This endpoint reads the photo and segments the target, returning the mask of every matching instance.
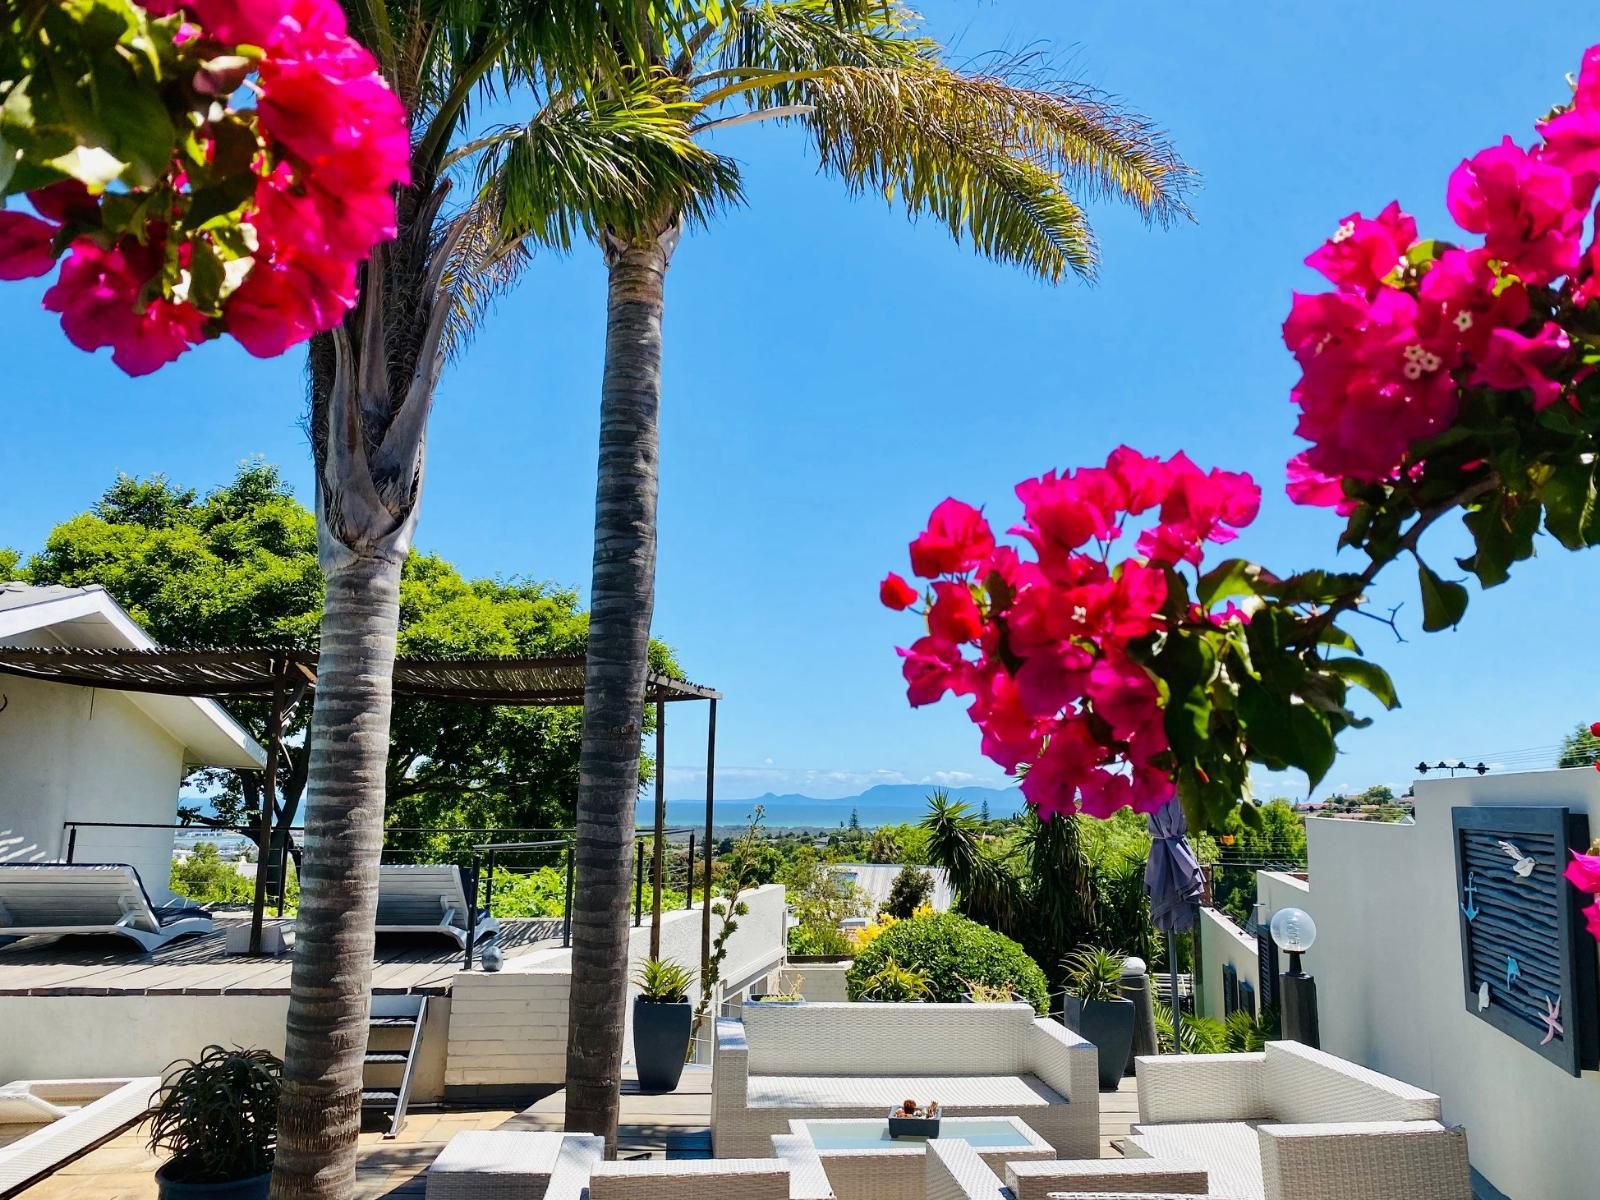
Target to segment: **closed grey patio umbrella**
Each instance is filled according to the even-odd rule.
[[[1197,859],[1186,839],[1187,827],[1184,811],[1175,798],[1146,818],[1152,841],[1144,877],[1144,888],[1149,901],[1152,924],[1166,935],[1169,964],[1170,1000],[1175,1052],[1179,1043],[1180,1021],[1177,956],[1175,934],[1193,928],[1198,919],[1199,902],[1204,890],[1204,877]]]

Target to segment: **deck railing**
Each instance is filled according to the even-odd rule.
[[[472,968],[479,911],[493,915],[497,883],[503,894],[548,868],[561,874],[560,908],[563,947],[571,945],[571,918],[574,881],[573,831],[564,829],[521,827],[394,826],[386,827],[381,862],[452,863],[462,869],[463,886],[468,902],[469,924],[465,966]],[[258,869],[267,871],[267,898],[281,917],[286,911],[290,873],[299,869],[303,828],[278,829],[264,852],[257,843],[258,829],[196,822],[170,824],[66,820],[63,824],[62,861],[68,863],[104,860],[84,857],[83,835],[96,830],[165,830],[174,834],[232,834],[256,849]],[[703,882],[703,868],[696,857],[697,830],[689,828],[666,829],[661,882],[664,891],[683,891],[683,908],[693,909],[697,869]],[[635,834],[633,905],[634,926],[640,926],[653,907],[652,832]]]

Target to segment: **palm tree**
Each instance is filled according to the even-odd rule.
[[[1024,884],[1009,863],[1009,846],[987,839],[966,802],[953,801],[942,788],[929,795],[929,810],[920,825],[928,833],[927,856],[930,864],[944,868],[962,914],[1009,936],[1014,936],[1025,912],[1023,896]]]
[[[646,12],[673,8],[646,0],[347,0],[350,23],[412,115],[412,183],[397,194],[398,237],[376,249],[365,268],[360,301],[339,328],[314,339],[309,356],[310,432],[316,471],[319,559],[327,581],[318,682],[311,725],[303,861],[273,1196],[346,1198],[353,1195],[383,816],[400,577],[420,508],[428,417],[449,349],[461,345],[495,288],[508,282],[510,263],[500,237],[476,222],[474,210],[448,211],[450,153],[466,122],[470,100],[493,84],[562,77],[583,85],[637,51],[636,39],[618,35]],[[682,124],[660,121],[653,101],[640,107],[613,103],[590,122],[616,139],[670,140]],[[590,172],[583,196],[616,205],[649,203],[610,162],[604,139],[581,143]],[[551,192],[561,198],[568,180],[555,180]]]
[[[899,200],[912,218],[928,215],[983,254],[1051,281],[1094,273],[1095,240],[1077,194],[1115,196],[1162,224],[1186,212],[1182,195],[1192,176],[1157,130],[1082,85],[1049,77],[1032,59],[958,70],[942,62],[938,45],[916,34],[913,15],[896,0],[863,0],[856,13],[834,0],[725,0],[684,21],[635,26],[651,65],[630,84],[658,95],[691,140],[735,124],[771,120],[805,124],[821,165],[852,192],[875,191]],[[645,207],[596,204],[570,210],[550,194],[542,144],[558,104],[478,144],[483,199],[509,234],[581,231],[599,242],[609,271],[608,323],[603,377],[589,647],[577,822],[572,1008],[567,1067],[567,1128],[616,1135],[627,973],[627,888],[637,782],[636,761],[654,594],[662,314],[666,274],[682,231],[740,196],[736,166],[717,156],[662,155],[640,166],[658,202]]]

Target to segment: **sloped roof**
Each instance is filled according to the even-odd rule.
[[[148,651],[156,644],[114,599],[99,586],[75,588],[0,582],[0,652],[49,653]],[[134,693],[128,699],[183,746],[186,761],[194,765],[252,768],[264,765],[265,752],[215,700],[193,696]],[[115,684],[101,681],[93,685],[116,690]]]

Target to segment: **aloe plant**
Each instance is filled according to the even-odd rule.
[[[930,991],[928,978],[919,972],[901,967],[891,958],[882,969],[864,981],[858,999],[882,1002],[909,1002],[925,999]]]
[[[148,1143],[153,1152],[167,1152],[171,1157],[165,1170],[172,1179],[185,1183],[224,1183],[257,1177],[271,1169],[276,1149],[283,1063],[266,1050],[229,1049],[212,1044],[195,1060],[181,1060],[169,1067],[168,1079],[158,1092]]]
[[[692,978],[689,969],[673,959],[649,959],[643,962],[633,977],[633,981],[640,989],[640,1000],[649,1003],[674,1004],[686,1002]]]
[[[1106,1002],[1123,999],[1122,979],[1124,955],[1101,947],[1085,945],[1066,957],[1062,964],[1068,989],[1085,1002]]]

